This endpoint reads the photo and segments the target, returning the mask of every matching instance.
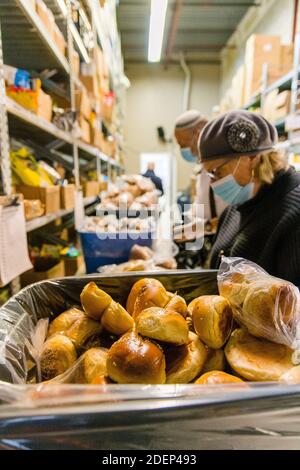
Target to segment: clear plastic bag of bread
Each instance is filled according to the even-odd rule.
[[[249,333],[258,338],[263,338],[276,343],[285,345],[294,350],[293,360],[299,363],[300,341],[300,296],[298,288],[290,282],[272,276],[254,263],[242,258],[229,258],[223,257],[218,274],[218,284],[220,295],[226,298],[232,307],[235,320],[242,326],[246,327]]]

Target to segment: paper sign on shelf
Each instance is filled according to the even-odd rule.
[[[33,267],[29,258],[25,220],[24,208],[23,203],[19,203],[18,205],[5,207],[0,204],[0,285],[2,286],[7,284],[21,274]]]
[[[78,230],[83,226],[85,216],[84,207],[83,195],[82,191],[78,190],[75,193],[75,208],[74,212],[75,224],[75,229]]]

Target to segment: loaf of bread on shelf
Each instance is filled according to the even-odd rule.
[[[45,341],[40,360],[41,362],[41,371],[43,380],[50,380],[59,375],[63,373],[73,365],[77,359],[77,355],[75,347],[72,341],[67,337],[63,335],[58,333],[53,335]]]
[[[201,377],[195,381],[195,384],[210,385],[224,384],[235,383],[245,383],[241,379],[237,377],[222,371],[211,371],[201,375]]]
[[[160,347],[149,340],[143,338],[134,331],[132,331],[122,336],[118,341],[113,344],[108,353],[107,366],[108,376],[115,382],[122,384],[130,383],[153,384],[162,384],[166,382],[165,361],[165,357],[163,351]]]
[[[202,296],[195,300],[192,307],[189,307],[192,314],[194,328],[196,333],[199,337],[209,348],[216,349],[220,349],[226,342],[230,335],[232,329],[233,317],[232,310],[227,300],[223,297],[215,295],[211,295],[207,296]]]
[[[80,296],[81,303],[84,310],[88,316],[96,320],[100,320],[104,310],[108,307],[112,300],[111,296],[106,293],[101,289],[93,282],[89,282],[84,288]]]
[[[135,317],[142,311],[148,308],[153,307],[159,307],[164,308],[167,304],[171,298],[171,296],[166,290],[159,280],[151,278],[145,278],[136,282],[133,286],[130,292],[127,300],[126,309],[131,316]]]
[[[166,348],[165,350],[167,369],[167,374],[166,383],[171,384],[183,384],[192,382],[201,372],[207,357],[207,349],[198,337],[194,333],[190,332],[189,335],[189,340],[187,344],[182,346],[175,346]]]
[[[152,307],[141,311],[135,320],[137,332],[143,336],[145,336],[151,339],[178,345],[186,344],[188,341],[188,333],[189,335],[188,324],[181,314],[171,310],[168,311],[162,308],[156,307]]]
[[[232,334],[226,346],[225,351],[226,358],[231,368],[240,376],[250,381],[278,381],[283,374],[293,367],[292,360],[292,350],[286,346],[278,344],[262,339],[258,339],[251,335],[244,329],[236,329]]]
[[[105,310],[101,318],[101,323],[105,330],[112,334],[119,336],[123,335],[134,327],[134,320],[120,304],[114,301],[113,300]]]

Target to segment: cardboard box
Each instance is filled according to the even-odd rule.
[[[62,33],[56,24],[55,23],[54,30],[54,38],[56,45],[61,53],[65,56],[66,52],[66,41]]]
[[[67,184],[69,185],[61,186],[60,188],[61,204],[61,208],[64,209],[73,209],[75,206],[75,185],[73,184]]]
[[[281,67],[285,69],[287,74],[288,73],[292,70],[294,62],[294,48],[293,44],[288,44],[290,45],[281,45],[281,49],[280,62]]]
[[[100,191],[99,187],[99,183],[96,181],[85,181],[83,185],[84,197],[89,197],[98,196]]]
[[[268,120],[272,122],[274,121],[274,115],[276,107],[276,102],[278,94],[278,89],[276,89],[267,94],[265,98],[263,112],[263,116]]]
[[[26,272],[21,275],[21,283],[22,287],[44,280],[49,279],[59,278],[65,276],[65,272],[64,263],[65,262],[61,261],[59,262],[49,269],[45,271],[34,271],[34,269],[32,269]]]
[[[103,133],[97,128],[92,128],[92,141],[93,145],[102,150],[103,146],[103,139],[104,141]]]
[[[239,67],[239,68],[232,81],[232,89],[231,93],[233,104],[233,108],[236,109],[241,108],[245,103],[245,66],[243,65]]]
[[[79,124],[81,131],[81,137],[80,137],[84,142],[89,143],[91,142],[91,134],[90,125],[89,123],[84,117],[80,116],[78,122],[79,120]]]
[[[87,119],[90,119],[91,113],[91,104],[88,93],[85,87],[82,87],[82,89],[76,91],[75,93],[76,109],[79,113]]]
[[[55,21],[54,16],[52,12],[46,5],[42,0],[36,0],[36,10],[39,17],[43,24],[44,24],[45,28],[54,41],[55,39],[55,35],[54,31],[55,27]]]
[[[278,94],[276,100],[274,113],[273,118],[273,122],[275,122],[288,116],[290,111],[291,91],[287,90]]]
[[[45,213],[46,215],[60,211],[60,190],[59,186],[43,187],[38,187],[23,185],[17,185],[17,191],[23,194],[25,199],[38,199],[44,204],[45,208]]]
[[[78,53],[74,49],[73,54],[73,55],[71,63],[73,74],[77,77],[79,77],[80,71],[80,57]]]
[[[280,36],[260,35],[253,34],[248,40],[246,45],[245,62],[246,71],[245,72],[245,100],[249,101],[253,95],[260,90],[264,64],[268,64],[269,67],[278,68],[280,67],[281,53],[281,43]]]
[[[40,117],[50,122],[51,122],[52,116],[52,98],[41,89],[39,89],[37,93],[37,107],[36,114]]]
[[[81,266],[84,262],[83,256],[79,255],[81,256],[75,257],[63,257],[65,273],[65,276],[71,276],[75,275]]]
[[[88,93],[93,96],[99,96],[100,92],[99,91],[99,87],[98,80],[96,75],[80,75],[80,80],[85,87]]]

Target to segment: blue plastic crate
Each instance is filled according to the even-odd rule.
[[[119,264],[128,261],[131,248],[135,244],[142,246],[146,246],[151,248],[153,241],[155,232],[116,233],[112,236],[116,238],[106,238],[107,233],[101,233],[79,232],[86,266],[86,271],[88,274],[96,272],[98,267],[110,264]]]

